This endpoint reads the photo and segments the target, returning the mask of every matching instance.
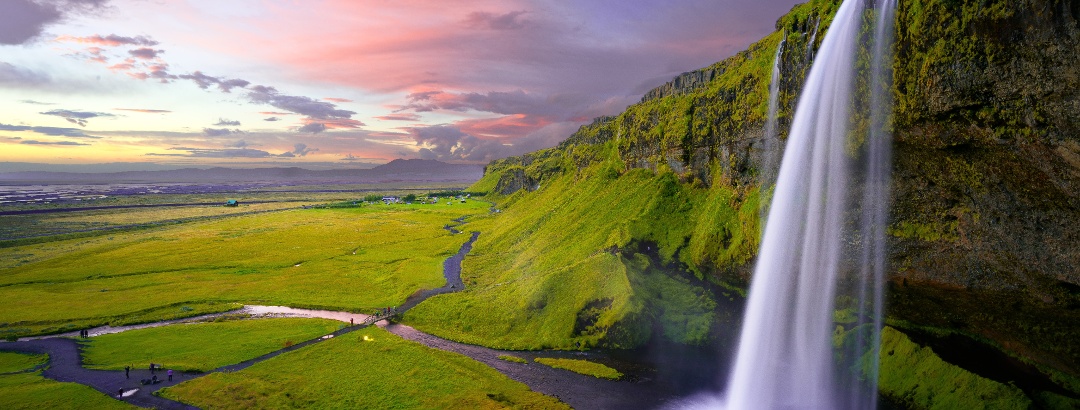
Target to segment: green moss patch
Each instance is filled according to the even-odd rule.
[[[614,369],[602,364],[591,362],[585,360],[554,358],[541,358],[534,358],[535,362],[555,368],[567,370],[577,373],[594,377],[613,380],[617,380],[623,376],[623,374]]]

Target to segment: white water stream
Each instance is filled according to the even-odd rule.
[[[845,0],[832,20],[801,93],[790,130],[749,293],[738,349],[725,396],[698,405],[731,409],[835,409],[876,407],[877,348],[879,343],[882,278],[884,274],[884,235],[888,182],[888,134],[870,129],[866,143],[853,149],[852,119],[859,113],[854,81],[859,74],[855,61],[862,37],[865,0]],[[833,342],[840,279],[857,282],[841,291],[852,293],[855,321],[849,325],[857,342],[845,344],[851,351],[836,350]],[[883,35],[891,33],[894,2],[887,1],[879,15],[885,23],[878,23],[873,70],[885,70],[884,57],[888,43]],[[883,128],[887,99],[871,96],[871,128]],[[849,366],[868,353],[872,364],[853,369]],[[885,77],[874,73],[870,80],[880,85]],[[854,233],[849,220],[857,215],[859,222]],[[865,159],[868,164],[855,163],[854,158]],[[871,92],[881,92],[880,87],[871,86]]]

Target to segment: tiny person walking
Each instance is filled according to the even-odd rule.
[[[126,366],[125,367],[125,378],[127,379],[131,378],[129,377],[130,369],[130,365]]]
[[[168,381],[170,381],[171,383],[173,375],[173,370],[171,369],[170,369],[167,371]]]

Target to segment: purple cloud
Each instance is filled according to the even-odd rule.
[[[219,118],[218,122],[212,125],[217,126],[239,126],[241,125],[240,121],[228,120],[223,118]]]
[[[285,95],[281,94],[273,87],[257,85],[250,88],[248,96],[252,102],[257,103],[268,104],[276,108],[318,119],[348,118],[357,113],[353,111],[337,109],[335,104],[316,100],[308,97]]]
[[[231,130],[226,128],[214,129],[216,128],[204,128],[203,131],[204,135],[211,137],[216,137],[229,135],[236,134],[241,134],[244,132],[236,128]]]
[[[199,88],[206,89],[211,86],[216,85],[220,91],[228,93],[234,88],[243,88],[251,83],[242,79],[230,79],[226,80],[222,78],[210,76],[205,74],[200,71],[196,71],[191,74],[186,74],[177,76],[178,78],[192,80]]]
[[[0,44],[16,45],[23,44],[39,36],[47,25],[59,22],[67,15],[75,13],[82,13],[103,7],[109,0],[6,0],[3,5],[3,13],[0,13]]]
[[[299,128],[297,132],[312,133],[319,133],[325,131],[327,128],[325,124],[316,122],[312,122],[304,125]]]
[[[145,36],[126,37],[113,34],[106,36],[96,35],[84,37],[76,37],[68,35],[59,36],[56,41],[65,41],[102,46],[116,47],[122,45],[147,46],[155,46],[160,43]]]
[[[298,143],[294,145],[294,150],[292,151],[283,153],[277,156],[286,158],[299,157],[303,157],[312,152],[318,151],[318,148],[307,148],[306,144]]]
[[[130,50],[128,52],[132,57],[149,60],[153,59],[159,57],[157,56],[165,51],[163,50],[157,50],[149,48],[144,47]]]
[[[83,144],[83,142],[69,141],[42,141],[30,139],[26,139],[17,143],[19,144],[24,144],[30,146],[88,146],[91,144]]]
[[[184,154],[169,153],[171,154],[153,153],[145,154],[151,156],[168,156],[181,157],[204,158],[267,158],[275,156],[268,152],[260,150],[245,148],[228,148],[222,149],[202,148],[177,147],[168,149],[171,151],[188,151]]]
[[[40,85],[49,83],[51,80],[47,74],[15,66],[6,62],[0,61],[0,85],[18,87],[22,87]]]
[[[488,12],[474,12],[469,14],[465,21],[465,25],[471,28],[498,30],[515,30],[524,28],[528,24],[528,20],[521,19],[517,18],[526,13],[526,11],[514,11],[503,14],[496,14]]]
[[[82,130],[71,128],[53,127],[31,126],[8,125],[0,123],[0,131],[23,131],[32,132],[48,136],[57,136],[77,138],[86,138],[99,139],[100,137],[84,134]]]
[[[50,110],[52,111],[42,112],[39,114],[62,117],[69,122],[85,127],[88,119],[98,117],[115,117],[115,115],[106,113],[94,112],[87,112],[67,110]]]

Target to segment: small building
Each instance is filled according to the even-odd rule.
[[[230,207],[236,207],[239,205],[237,200],[229,199],[225,204],[225,206]]]
[[[385,204],[397,203],[400,202],[400,198],[396,196],[384,196],[381,201]]]

